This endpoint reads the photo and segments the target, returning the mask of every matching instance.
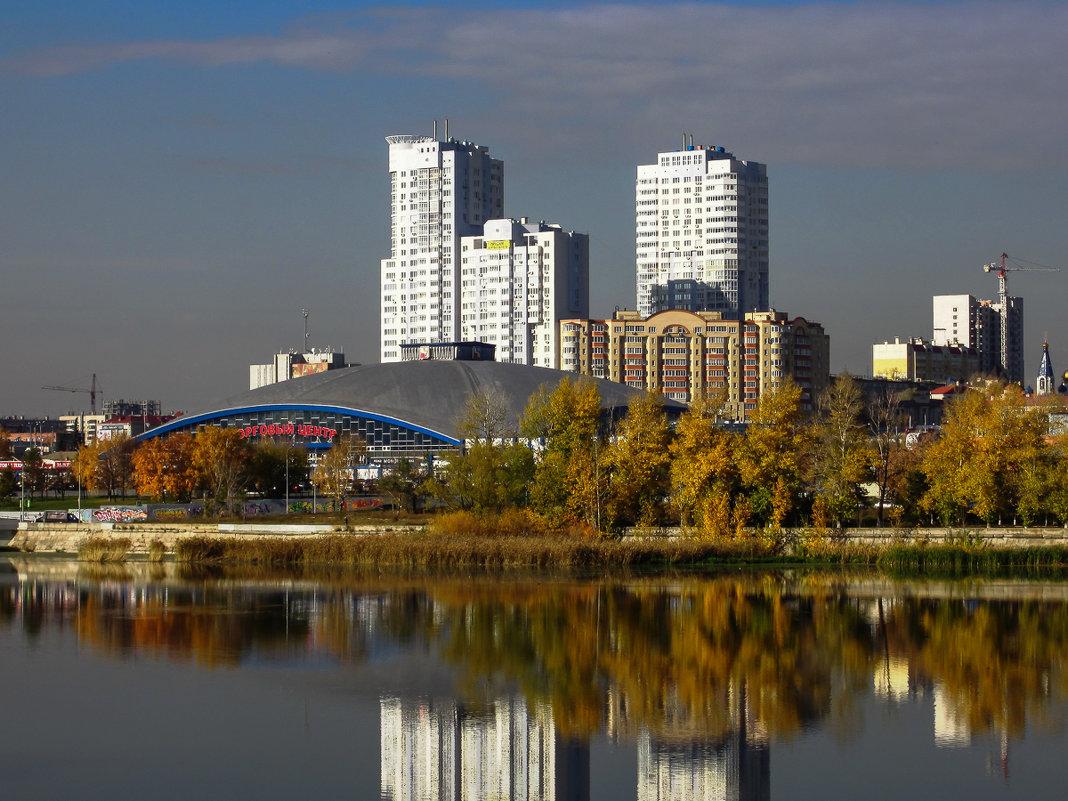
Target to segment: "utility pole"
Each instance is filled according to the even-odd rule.
[[[301,310],[304,320],[304,336],[303,353],[309,353],[309,341],[308,324],[309,310],[302,308]]]

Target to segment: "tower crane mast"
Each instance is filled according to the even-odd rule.
[[[1043,265],[1012,257],[1003,252],[999,262],[990,263],[983,266],[984,272],[993,272],[997,273],[999,283],[998,298],[1002,317],[1000,326],[1000,358],[1002,366],[1010,381],[1015,377],[1016,370],[1015,359],[1010,355],[1008,346],[1009,298],[1007,283],[1007,272],[1028,271],[1055,272],[1062,268]]]

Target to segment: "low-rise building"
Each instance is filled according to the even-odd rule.
[[[291,379],[348,366],[345,362],[344,353],[335,351],[328,347],[323,349],[312,348],[308,352],[300,353],[293,351],[275,353],[273,363],[258,365],[250,365],[250,390]]]
[[[633,387],[660,391],[669,398],[687,403],[705,392],[726,390],[725,416],[744,421],[756,407],[760,395],[774,389],[790,378],[801,388],[803,408],[810,409],[829,381],[829,338],[820,324],[774,310],[747,314],[742,320],[724,319],[721,312],[668,310],[643,318],[636,311],[617,311],[611,319],[574,319],[561,321],[561,346],[560,369],[624,383]]]
[[[903,342],[897,337],[894,343],[873,344],[872,376],[907,381],[927,381],[948,384],[967,380],[982,370],[980,355],[976,349],[956,343],[944,345],[937,345],[921,338],[913,338]]]

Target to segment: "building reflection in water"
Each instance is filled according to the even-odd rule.
[[[638,801],[768,801],[770,797],[770,758],[767,732],[754,721],[744,690],[731,687],[732,728],[724,737],[713,740],[689,737],[680,732],[652,733],[644,728],[638,738]]]
[[[475,710],[458,702],[388,697],[381,700],[381,795],[392,801],[480,801],[484,799],[509,799],[513,801],[581,801],[589,798],[589,743],[563,740],[556,731],[549,704],[537,704],[531,710],[522,696],[496,698],[485,710]]]

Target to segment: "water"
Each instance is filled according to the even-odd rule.
[[[747,799],[1058,798],[1068,776],[1065,725],[1068,720],[1068,583],[1023,581],[897,582],[878,576],[786,572],[600,580],[362,578],[235,574],[143,565],[106,569],[31,555],[0,562],[0,671],[3,736],[0,782],[5,799],[211,797],[393,799]]]

